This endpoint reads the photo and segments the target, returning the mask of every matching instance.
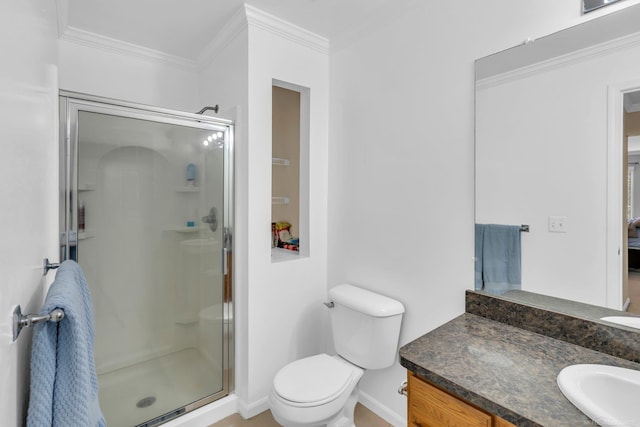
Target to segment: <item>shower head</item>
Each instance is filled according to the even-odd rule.
[[[214,106],[206,106],[196,113],[194,114],[202,114],[206,111],[209,110],[213,110],[217,115],[219,107],[220,106],[216,105]]]

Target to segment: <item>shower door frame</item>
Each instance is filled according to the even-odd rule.
[[[60,262],[71,257],[70,248],[73,243],[77,248],[78,222],[78,113],[82,111],[183,126],[194,128],[223,131],[225,135],[224,154],[223,153],[224,205],[222,212],[223,240],[220,258],[224,293],[223,318],[228,320],[223,323],[223,344],[222,390],[199,400],[147,421],[142,425],[151,426],[166,422],[227,396],[234,391],[234,360],[233,353],[235,336],[234,332],[233,299],[234,294],[232,244],[234,210],[234,122],[231,120],[151,106],[68,91],[59,90],[59,133],[60,137],[59,180],[60,191],[59,210],[60,242]]]

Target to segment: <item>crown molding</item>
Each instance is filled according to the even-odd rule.
[[[306,47],[328,55],[330,51],[330,43],[328,39],[275,16],[267,13],[248,4],[243,4],[248,26],[259,28]]]
[[[197,62],[198,69],[202,69],[214,62],[217,57],[224,49],[227,45],[250,26],[262,29],[271,33],[320,52],[324,54],[329,54],[329,40],[325,38],[247,4],[243,4],[232,16],[220,31],[216,37],[203,51],[198,57]]]
[[[640,45],[640,32],[599,44],[547,60],[479,80],[476,83],[476,89],[485,89],[547,71],[601,56],[609,54],[613,52],[630,48]]]
[[[59,40],[149,61],[173,65],[192,71],[201,69],[211,64],[226,46],[250,26],[264,30],[281,37],[324,54],[328,55],[330,50],[329,40],[316,34],[263,11],[252,6],[245,4],[236,11],[212,41],[205,48],[195,61],[190,59],[133,44],[80,29],[68,25],[68,0],[57,0],[58,8],[58,26]]]
[[[231,17],[220,30],[214,39],[206,46],[198,57],[196,61],[198,68],[201,69],[207,66],[213,62],[219,54],[223,51],[225,47],[247,28],[247,20],[244,10],[241,6]]]
[[[113,53],[129,56],[152,62],[158,62],[175,66],[189,70],[194,71],[196,67],[196,62],[186,58],[169,54],[130,43],[97,34],[76,28],[67,26],[63,33],[59,38],[62,41],[90,47]]]
[[[68,28],[68,15],[69,17],[68,8],[68,0],[56,0],[57,18],[57,27],[58,37],[60,38]]]

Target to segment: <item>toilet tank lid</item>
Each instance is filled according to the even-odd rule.
[[[329,289],[329,297],[331,301],[367,315],[375,317],[388,317],[404,313],[405,310],[403,304],[396,300],[349,284],[342,284]]]

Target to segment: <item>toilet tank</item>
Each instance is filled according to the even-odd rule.
[[[341,284],[329,290],[329,298],[334,305],[330,312],[331,324],[334,343],[337,353],[341,356],[357,366],[367,369],[380,369],[388,367],[395,362],[404,307],[400,302],[382,295],[348,284]]]

